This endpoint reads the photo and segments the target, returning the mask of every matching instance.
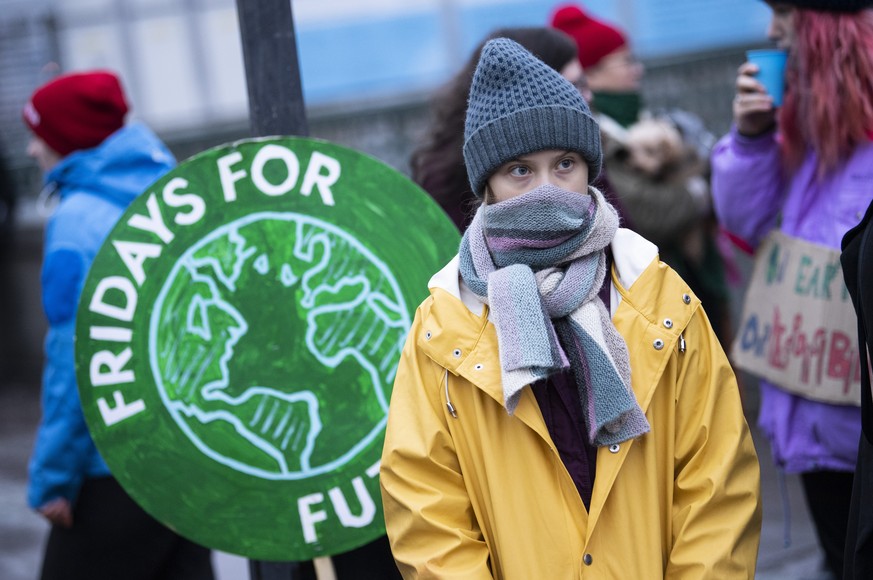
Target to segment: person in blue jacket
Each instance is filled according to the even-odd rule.
[[[42,417],[29,467],[28,503],[52,524],[42,566],[42,579],[152,579],[163,578],[208,579],[213,577],[209,551],[175,534],[145,513],[116,482],[89,435],[79,400],[74,367],[74,337],[76,312],[84,281],[97,251],[128,205],[154,181],[176,165],[173,156],[151,130],[141,124],[124,125],[128,105],[118,76],[104,70],[61,75],[36,90],[23,110],[23,119],[34,135],[27,149],[45,175],[46,191],[58,197],[58,204],[46,226],[41,280],[43,304],[49,327],[45,343],[45,363],[42,385]]]

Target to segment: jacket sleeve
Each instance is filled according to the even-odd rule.
[[[416,337],[422,332],[418,313],[402,354],[392,394],[381,466],[381,487],[387,530],[393,555],[404,578],[475,579],[490,579],[489,552],[476,519],[466,488],[447,421],[451,420],[442,401],[440,388],[446,371],[434,363],[415,346]]]
[[[83,479],[92,443],[79,401],[74,366],[74,348],[75,314],[82,285],[87,273],[86,260],[74,245],[55,239],[46,239],[47,250],[42,269],[42,289],[44,310],[49,324],[49,332],[45,346],[45,360],[42,389],[42,415],[29,467],[28,504],[35,509],[54,499],[62,497],[74,503]]]
[[[784,179],[776,132],[771,132],[755,138],[743,137],[734,128],[716,144],[712,154],[712,192],[715,212],[720,222],[728,231],[745,241],[750,247],[755,248],[769,231],[774,227],[783,203],[785,192]]]
[[[686,353],[678,353],[679,369],[677,378],[672,516],[672,548],[667,565],[665,578],[718,578],[733,579],[754,577],[762,520],[760,496],[760,474],[758,460],[748,426],[745,420],[736,380],[728,361],[702,309],[697,309],[683,335],[690,345]]]

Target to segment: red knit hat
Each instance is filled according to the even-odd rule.
[[[568,34],[574,38],[578,47],[578,59],[583,68],[594,67],[606,56],[627,45],[626,37],[619,29],[586,14],[577,6],[573,4],[566,4],[558,7],[551,18],[551,26]]]
[[[22,112],[24,120],[30,129],[50,147],[63,156],[77,150],[92,148],[98,145],[110,135],[122,127],[128,107],[118,76],[108,71],[91,71],[59,76],[36,90]]]

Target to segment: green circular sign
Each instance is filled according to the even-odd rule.
[[[213,149],[188,160],[155,183],[128,208],[98,253],[86,282],[78,311],[76,360],[80,397],[93,438],[116,478],[149,513],[180,533],[207,546],[262,560],[302,560],[349,551],[385,533],[378,483],[378,467],[394,372],[414,311],[426,293],[427,279],[456,253],[458,234],[438,206],[410,180],[371,157],[322,141],[295,137],[244,141]]]

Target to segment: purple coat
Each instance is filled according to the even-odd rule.
[[[776,134],[772,132],[756,138],[740,136],[735,128],[718,142],[712,154],[712,189],[716,214],[726,229],[755,248],[781,218],[780,231],[792,236],[839,250],[842,236],[860,221],[873,196],[873,142],[860,146],[840,168],[820,180],[816,178],[816,155],[810,151],[799,170],[789,176],[783,171]],[[833,405],[814,401],[793,395],[762,380],[759,425],[769,439],[775,462],[789,472],[804,472],[824,469],[844,471],[854,471],[860,428],[860,411],[858,407]]]

